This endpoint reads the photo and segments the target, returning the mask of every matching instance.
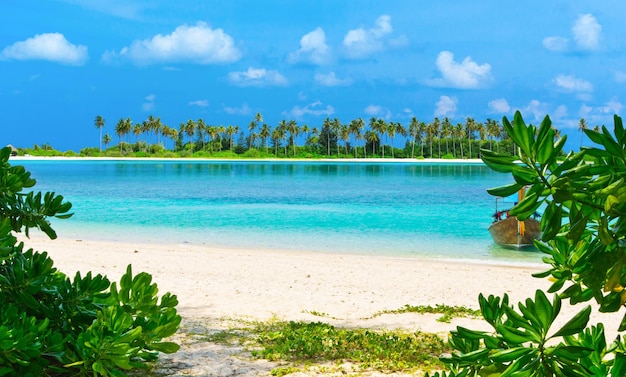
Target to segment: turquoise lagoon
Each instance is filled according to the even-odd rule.
[[[155,243],[189,243],[228,248],[272,249],[474,260],[510,263],[540,263],[539,252],[507,250],[493,244],[487,229],[491,222],[495,201],[485,189],[510,183],[510,176],[494,172],[480,163],[372,162],[335,162],[148,160],[25,160],[12,163],[26,166],[37,181],[37,190],[60,193],[73,203],[74,216],[68,220],[54,220],[53,225],[62,238]]]

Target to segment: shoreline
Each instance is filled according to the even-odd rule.
[[[450,159],[428,158],[423,159],[409,158],[316,158],[309,159],[299,158],[243,158],[239,159],[227,158],[196,158],[192,157],[184,158],[177,157],[173,158],[155,157],[77,157],[55,156],[11,156],[9,160],[20,161],[77,161],[81,160],[88,161],[163,161],[186,162],[267,162],[322,162],[326,163],[330,162],[341,163],[346,162],[353,163],[357,162],[370,163],[443,163],[466,164],[484,164],[481,159]]]

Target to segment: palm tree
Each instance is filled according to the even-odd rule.
[[[425,122],[421,121],[420,120],[418,127],[418,137],[420,141],[421,147],[421,155],[423,158],[424,154],[424,137],[427,131],[428,126]]]
[[[477,131],[478,131],[480,143],[479,141],[479,147],[477,152],[478,154],[478,158],[480,158],[480,149],[483,143],[486,139],[486,129],[484,124],[480,122],[479,122],[475,124],[476,130]]]
[[[406,142],[406,138],[408,133],[406,127],[405,127],[400,123],[402,122],[396,122],[395,125],[395,132],[405,138],[405,142]]]
[[[266,154],[269,154],[267,142],[267,138],[270,137],[270,130],[269,126],[265,123],[264,122],[259,133],[259,135],[265,148],[266,148]]]
[[[140,136],[142,132],[142,128],[141,124],[137,123],[133,126],[133,127],[132,131],[135,136],[135,140],[138,145],[139,142],[139,134]]]
[[[578,130],[581,131],[581,137],[580,148],[582,149],[583,140],[584,132],[588,127],[586,120],[583,118],[582,117],[579,121],[579,125]]]
[[[120,119],[117,123],[115,129],[115,131],[118,136],[119,142],[120,152],[122,152],[122,137],[124,134],[124,120],[125,119],[121,118]]]
[[[383,119],[379,118],[377,119],[374,118],[370,119],[370,126],[372,130],[373,131],[379,135],[377,139],[379,143],[379,148],[382,152],[382,158],[384,158],[384,145],[382,141],[382,136],[386,135],[387,131],[387,125],[385,121]]]
[[[451,136],[452,132],[452,125],[450,119],[447,117],[445,117],[442,123],[441,128],[441,136],[445,139],[446,147],[446,153],[444,154],[449,154],[449,145],[448,140]]]
[[[341,138],[344,143],[344,147],[346,156],[348,155],[348,145],[350,138],[350,129],[349,125],[345,124],[341,124],[340,134]]]
[[[296,139],[300,132],[300,129],[295,120],[289,120],[286,126],[286,129],[289,134],[290,142],[292,144],[293,148],[293,154],[295,157],[296,153]]]
[[[415,143],[416,143],[419,133],[419,122],[415,116],[413,116],[409,124],[409,134],[411,138],[412,142],[411,154],[411,158],[414,158]]]
[[[367,130],[365,136],[366,142],[368,142],[372,144],[372,153],[374,156],[375,152],[375,146],[377,142],[378,144],[380,140],[377,132],[373,130]]]
[[[465,134],[465,132],[463,124],[459,123],[458,122],[454,129],[454,133],[455,137],[457,137],[459,142],[460,156],[462,160],[463,158],[463,148],[462,143],[463,137]]]
[[[101,115],[97,115],[95,118],[94,123],[95,127],[100,130],[100,139],[99,137],[100,143],[100,153],[102,153],[102,145],[103,141],[102,130],[105,126],[105,120]]]
[[[233,143],[233,135],[237,133],[238,131],[238,126],[229,125],[226,127],[226,131],[225,131],[229,138],[229,150],[232,151]]]
[[[342,125],[338,118],[334,118],[331,122],[330,124],[330,128],[334,137],[339,138]],[[337,154],[339,155],[339,147],[338,142],[336,146],[337,150]]]
[[[205,122],[202,118],[199,118],[196,123],[196,127],[198,134],[198,139],[200,140],[201,144],[201,150],[204,151],[205,145],[205,136],[207,131],[207,127],[208,127]]]
[[[429,157],[433,159],[433,140],[436,135],[437,135],[439,124],[439,120],[436,116],[433,121],[426,126],[426,138],[428,139],[429,143]]]
[[[102,142],[105,146],[105,149],[112,140],[112,138],[109,134],[105,134],[103,137]]]
[[[275,156],[278,156],[278,147],[282,138],[282,134],[281,129],[280,127],[277,127],[273,129],[272,134],[272,140],[274,144],[274,152]]]
[[[307,145],[309,138],[310,129],[308,125],[306,124],[305,124],[300,127],[301,132],[304,134],[305,146]]]
[[[358,156],[358,152],[357,141],[362,139],[362,130],[364,126],[363,118],[359,118],[355,120],[352,120],[349,126],[349,133],[353,135],[354,135],[355,141],[355,148],[354,146],[355,154],[355,158],[359,157]]]
[[[193,145],[193,137],[195,133],[196,129],[196,122],[190,119],[184,124],[184,133],[188,136],[189,140],[189,143],[190,153],[193,154],[193,150],[194,146]]]
[[[327,154],[330,158],[331,154],[330,142],[331,140],[331,122],[329,118],[328,117],[324,119],[322,129],[326,129],[327,133],[326,143],[327,145]]]
[[[471,147],[473,138],[473,134],[475,130],[475,120],[469,117],[467,118],[466,119],[466,123],[465,128],[468,141],[469,149],[469,154],[468,158],[472,159],[472,154]]]
[[[394,122],[389,122],[388,126],[386,130],[387,131],[386,133],[391,139],[391,146],[392,158],[395,158],[394,150],[395,148],[394,147],[395,143],[394,142],[396,131],[396,126]]]

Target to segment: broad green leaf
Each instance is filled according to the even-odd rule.
[[[626,356],[625,354],[620,352],[616,352],[615,354],[615,358],[614,363],[611,369],[611,376],[626,376]]]
[[[614,115],[614,133],[619,144],[622,145],[626,144],[626,134],[624,131],[624,127],[622,122],[622,118],[616,115]]]
[[[177,343],[169,342],[161,342],[157,343],[154,343],[150,345],[151,348],[157,351],[170,354],[170,353],[174,353],[178,351],[180,347]]]
[[[552,323],[560,311],[560,301],[556,295],[552,305],[543,291],[537,290],[535,294],[535,311],[536,316],[540,321],[544,329],[547,331],[550,327]]]
[[[527,355],[531,353],[536,353],[537,349],[530,348],[524,347],[514,347],[516,348],[505,349],[494,353],[490,355],[490,359],[498,363],[504,363],[512,361],[518,359],[523,356]]]
[[[589,320],[592,307],[588,306],[578,313],[551,337],[565,336],[577,334],[581,332],[586,326]]]
[[[562,206],[553,202],[551,202],[547,205],[541,220],[541,226],[542,233],[541,237],[542,241],[546,242],[554,238],[559,231],[560,231],[562,218]]]
[[[525,196],[523,200],[513,207],[509,213],[513,216],[519,216],[520,220],[524,220],[535,212],[541,204],[538,200],[538,195],[535,193],[530,193]]]
[[[533,342],[537,343],[541,342],[541,338],[536,334],[532,332],[528,332],[517,329],[517,328],[505,325],[497,326],[497,330],[502,336],[505,341],[510,344],[515,345],[520,345],[529,342]]]
[[[529,133],[531,127],[527,127],[523,120],[521,113],[517,110],[514,115],[513,124],[513,134],[509,135],[515,142],[522,151],[524,155],[529,156],[531,155],[530,140],[531,140],[530,131]]]
[[[516,183],[512,183],[512,184],[502,186],[494,188],[488,189],[487,190],[488,193],[493,196],[502,197],[506,197],[512,195],[516,193],[522,188],[525,186]]]

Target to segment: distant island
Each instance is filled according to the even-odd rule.
[[[381,118],[370,118],[367,122],[360,118],[344,123],[336,118],[326,118],[320,127],[299,124],[294,120],[281,120],[274,128],[264,122],[262,114],[257,113],[246,128],[235,125],[209,125],[203,119],[182,121],[177,128],[162,123],[159,117],[151,115],[144,121],[134,123],[130,117],[118,119],[113,131],[118,144],[113,144],[114,138],[107,130],[107,121],[100,115],[96,116],[93,124],[98,131],[99,147],[86,147],[78,151],[59,151],[49,144],[35,145],[31,148],[14,148],[15,155],[83,157],[132,157],[242,159],[286,158],[307,159],[334,158],[351,158],[472,159],[480,158],[480,149],[488,149],[499,153],[515,155],[515,146],[499,122],[490,118],[480,123],[469,117],[463,123],[453,124],[448,117],[441,120],[435,117],[431,122],[420,121],[414,116],[406,126],[399,122],[388,122]],[[580,119],[579,131],[587,128],[585,120]],[[560,132],[555,129],[556,139],[560,138]]]

